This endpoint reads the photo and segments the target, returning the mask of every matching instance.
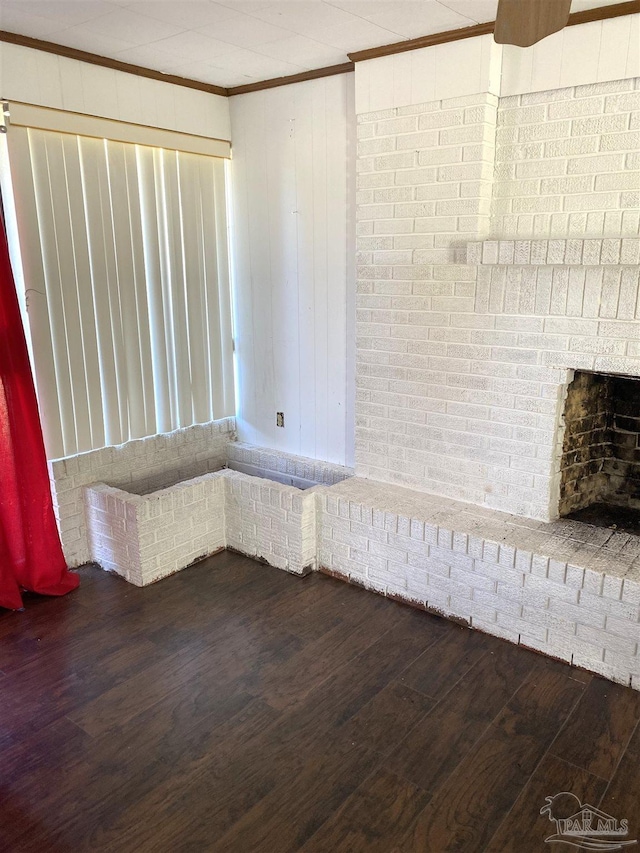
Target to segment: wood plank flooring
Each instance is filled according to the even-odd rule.
[[[444,853],[448,851],[502,853],[576,849],[543,841],[556,827],[540,810],[547,798],[565,790],[629,823],[629,839],[640,838],[640,693],[319,574],[299,579],[227,551],[144,590],[93,568],[83,569],[80,590],[60,600],[27,596],[25,613],[0,612],[0,852],[5,853],[76,853],[89,850],[122,853]]]

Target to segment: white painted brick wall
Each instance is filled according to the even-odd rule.
[[[637,211],[626,169],[639,169],[635,137],[637,79],[501,99],[499,103],[490,95],[425,104],[359,116],[359,138],[364,141],[396,138],[395,154],[359,156],[359,190],[373,192],[358,204],[356,468],[359,475],[541,519],[553,518],[557,510],[557,446],[564,394],[573,369],[607,370],[640,376],[640,326],[638,322]],[[466,263],[466,243],[485,236],[490,227],[497,237],[522,236],[520,241],[489,242],[480,267]],[[415,147],[394,160],[408,133],[438,133],[438,139],[415,137]],[[401,189],[403,201],[381,201],[374,193]],[[421,128],[418,121],[432,114],[437,127]],[[588,234],[613,240],[568,240]],[[598,210],[594,196],[607,208]],[[531,239],[557,235],[558,240]]]
[[[141,498],[137,504],[141,570],[141,576],[144,583],[151,583],[225,547],[225,532],[224,513],[225,501],[224,478],[213,472]]]
[[[319,484],[331,485],[354,475],[353,469],[335,464],[299,456],[281,451],[257,446],[241,442],[231,442],[227,447],[227,464],[239,463],[259,469],[265,477],[289,476]]]
[[[316,521],[315,488],[302,491],[293,487],[230,470],[224,471],[226,540],[227,547],[252,557],[262,559],[271,565],[296,574],[305,574],[316,568]]]
[[[640,214],[640,166],[637,155],[640,148],[640,79],[629,79],[506,97],[500,100],[496,141],[496,176],[493,192],[491,232],[498,235],[531,237],[638,236]]]
[[[85,487],[85,497],[88,545],[91,559],[107,570],[121,575],[132,584],[143,586],[167,576],[225,547],[224,503],[225,499],[223,471],[192,479],[143,497],[102,484]]]
[[[290,486],[226,469],[222,469],[144,496],[135,495],[101,483],[85,487],[84,496],[86,510],[89,557],[107,570],[122,575],[128,581],[139,586],[152,583],[226,547],[265,561],[271,565],[301,575],[316,568],[316,493],[324,487],[302,491]]]
[[[208,492],[218,480],[192,476],[219,471],[229,463],[246,463],[265,477],[289,476],[328,485],[354,475],[352,469],[333,464],[233,441],[235,434],[234,419],[219,421],[51,462],[50,471],[63,543],[69,565],[76,566],[94,560],[110,568],[120,561],[135,583],[164,576],[211,552],[220,537],[218,529],[205,511],[205,502],[219,499]],[[302,501],[296,499],[283,517],[294,526],[281,533],[294,550],[285,554],[287,566],[297,572],[314,565],[315,535],[309,508],[314,503],[305,497]],[[273,555],[273,565],[283,564],[280,546],[269,549],[260,542],[259,556]],[[112,527],[100,527],[108,495]],[[258,482],[257,478],[229,472],[236,482]],[[279,484],[264,480],[272,492],[280,488]],[[84,493],[87,486],[91,486],[90,501]],[[128,549],[143,560],[127,556]],[[259,512],[261,505],[252,504],[252,511]],[[289,486],[290,494],[303,494]]]
[[[490,94],[480,94],[402,108],[403,116],[396,116],[397,110],[387,110],[358,116],[358,188],[360,193],[357,206],[359,263],[358,274],[360,282],[376,280],[411,280],[428,277],[428,265],[456,259],[451,246],[469,235],[488,233],[498,99]],[[393,241],[377,245],[367,238],[386,235]],[[417,249],[422,251],[419,260],[410,253]],[[374,259],[369,248],[379,248]],[[399,249],[406,254],[397,259]]]
[[[100,483],[84,488],[84,500],[86,504],[87,534],[87,544],[88,554],[106,570],[122,575],[129,582],[141,585],[140,540],[138,530],[137,506],[140,499],[120,490]]]
[[[48,462],[55,510],[60,530],[66,560],[72,568],[90,560],[85,521],[83,488],[94,483],[106,482],[111,486],[139,494],[158,490],[168,485],[219,469],[226,463],[227,445],[235,434],[235,419],[229,418],[133,441],[117,447],[110,447]]]

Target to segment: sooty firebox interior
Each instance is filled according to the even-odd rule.
[[[567,516],[594,524],[626,530],[640,535],[640,380],[615,375],[577,371],[569,387],[564,411],[565,429],[561,466],[560,515]]]

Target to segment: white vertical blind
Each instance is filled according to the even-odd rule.
[[[23,262],[37,386],[48,455],[55,458],[234,414],[233,352],[229,285],[224,161],[216,157],[14,125],[8,134],[9,158],[21,257]]]

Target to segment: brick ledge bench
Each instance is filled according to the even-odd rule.
[[[330,490],[319,490],[321,529],[318,559],[320,569],[370,589],[457,619],[483,631],[504,638],[640,689],[640,621],[640,537],[568,520],[544,523],[436,496],[356,477],[333,486]]]

